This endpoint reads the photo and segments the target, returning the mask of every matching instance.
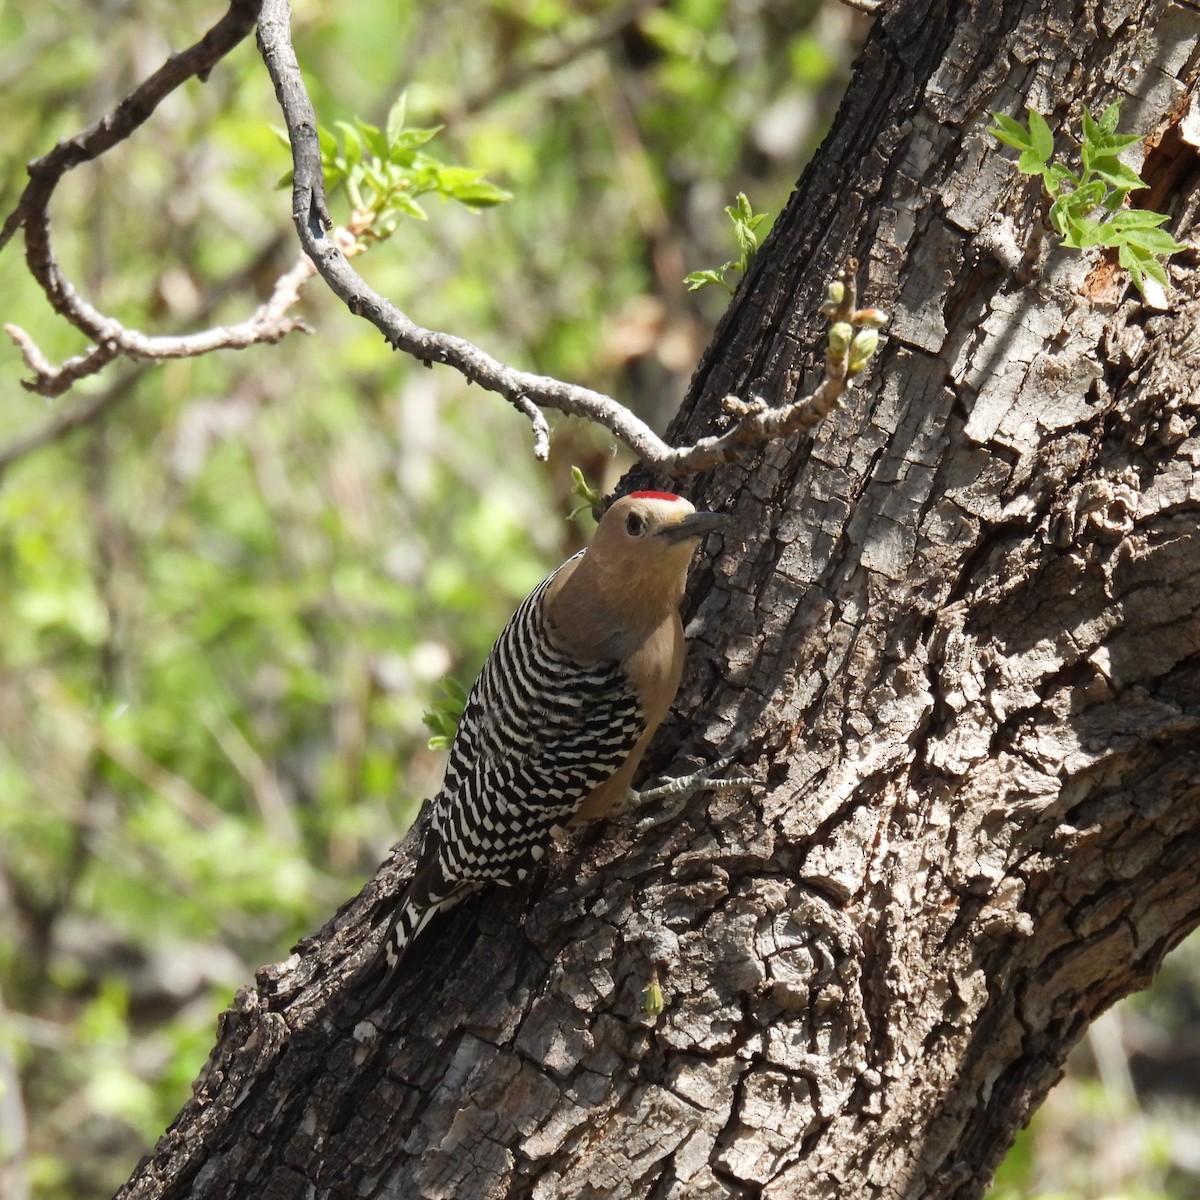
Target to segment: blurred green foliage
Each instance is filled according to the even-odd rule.
[[[0,1196],[81,1200],[110,1195],[181,1106],[212,1042],[215,1017],[259,965],[281,957],[359,887],[440,780],[442,761],[422,724],[448,674],[469,681],[517,600],[586,534],[560,517],[572,506],[570,464],[609,488],[622,468],[604,437],[574,421],[556,421],[549,468],[531,460],[529,431],[503,402],[389,353],[380,338],[310,280],[301,303],[315,336],[158,366],[120,364],[52,403],[21,390],[18,352],[0,343],[0,448],[77,398],[114,389],[104,417],[16,463],[0,480]],[[355,264],[420,323],[465,335],[512,364],[610,390],[663,428],[725,301],[716,288],[689,295],[683,275],[726,257],[728,200],[741,190],[775,214],[830,118],[867,20],[836,4],[694,0],[631,8],[605,1],[519,0],[329,4],[295,0],[295,45],[322,124],[362,133],[363,125],[387,131],[394,98],[406,94],[405,122],[418,129],[441,125],[437,154],[472,171],[449,180],[469,190],[484,173],[515,200],[479,213],[433,202]],[[98,307],[148,332],[185,331],[243,319],[296,259],[277,106],[251,39],[201,83],[184,86],[129,143],[67,177],[54,202],[56,248],[68,274]],[[9,211],[23,183],[22,164],[95,119],[223,10],[156,0],[103,6],[0,0],[0,81],[7,101],[0,131],[0,211]],[[20,324],[57,360],[83,349],[26,276],[15,244],[5,251],[0,320]],[[1024,1141],[1000,1196],[1032,1194],[1044,1176],[1020,1172]],[[345,195],[333,198],[335,220],[351,219]],[[620,29],[582,53],[606,23]]]
[[[998,1172],[989,1200],[1193,1200],[1200,1191],[1200,936],[1194,934],[1166,960],[1152,987],[1121,1002],[1091,1025],[1068,1061],[1066,1075],[1019,1136]]]

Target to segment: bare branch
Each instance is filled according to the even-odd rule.
[[[154,360],[143,357],[102,392],[54,412],[40,424],[0,448],[0,475],[21,458],[101,419],[130,394],[136,382]],[[86,361],[107,354],[106,362],[119,355],[97,348],[79,359],[70,359],[56,370],[25,331],[12,324],[4,329],[20,348],[30,369],[49,378],[75,370],[75,362],[86,363],[75,378],[94,373],[99,368]],[[201,322],[208,320],[226,295],[248,278],[256,276],[274,260],[281,245],[281,239],[273,236],[237,274],[209,289],[194,319]],[[302,256],[277,282],[271,297],[251,319],[275,320],[282,309],[294,303],[300,286],[315,273],[310,259]]]
[[[94,347],[86,353],[66,360],[57,368],[53,365],[30,335],[20,326],[11,323],[4,325],[4,331],[19,348],[26,366],[33,374],[33,379],[21,381],[27,389],[46,396],[59,395],[81,378],[96,373],[117,356],[117,348],[110,346]]]
[[[551,408],[600,424],[649,466],[667,477],[690,474],[730,460],[751,446],[811,427],[840,400],[855,373],[839,369],[831,352],[824,379],[814,394],[777,410],[760,401],[728,397],[724,409],[736,422],[730,430],[686,448],[672,448],[625,406],[601,392],[511,368],[462,338],[422,328],[367,284],[347,260],[355,245],[342,230],[334,233],[324,193],[316,119],[290,42],[290,11],[285,0],[232,0],[228,11],[194,46],[173,56],[98,122],[28,165],[30,180],[0,233],[0,250],[24,227],[27,263],[56,311],[95,342],[91,348],[55,367],[23,328],[5,325],[33,375],[23,385],[41,395],[56,396],[119,357],[156,361],[276,341],[305,324],[286,315],[304,282],[315,270],[352,312],[373,322],[393,348],[403,350],[425,363],[441,362],[459,371],[465,378],[503,396],[532,423],[536,458],[547,458],[550,431],[542,409]],[[49,202],[65,172],[106,152],[142,125],[163,99],[189,77],[203,78],[244,37],[259,17],[259,43],[288,127],[294,162],[293,216],[306,257],[277,282],[272,297],[244,322],[180,336],[152,336],[127,328],[80,297],[60,268],[50,242]],[[104,412],[111,402],[93,397],[0,452],[0,467]],[[563,53],[572,55],[590,47],[615,26],[607,23],[590,40]],[[644,6],[636,0],[620,13],[621,25],[636,17]]]
[[[652,469],[670,478],[690,474],[733,459],[748,447],[812,426],[839,401],[857,372],[847,370],[845,347],[840,377],[832,354],[827,363],[827,376],[815,393],[781,409],[771,410],[760,402],[727,401],[726,411],[739,419],[730,431],[684,448],[672,448],[638,417],[612,397],[587,388],[509,367],[462,337],[420,327],[388,299],[374,290],[348,262],[344,251],[329,234],[332,224],[325,195],[316,117],[290,38],[290,7],[286,0],[264,0],[258,28],[259,46],[276,91],[292,146],[294,170],[293,217],[302,246],[326,283],[353,313],[371,321],[393,348],[404,351],[426,364],[438,362],[456,369],[468,380],[503,396],[534,423],[536,457],[543,460],[548,452],[548,428],[540,409],[553,409],[600,424]]]
[[[232,0],[229,9],[196,44],[172,56],[107,114],[80,133],[64,140],[28,166],[29,182],[0,232],[0,251],[23,227],[28,268],[44,291],[53,309],[96,343],[92,348],[55,368],[23,329],[12,325],[4,327],[17,344],[34,378],[23,383],[28,389],[47,396],[61,395],[80,379],[95,373],[119,356],[154,360],[195,356],[216,350],[276,341],[292,331],[306,328],[301,320],[283,315],[296,299],[298,287],[312,271],[296,267],[277,283],[271,298],[246,321],[185,336],[151,336],[127,328],[84,301],[63,273],[51,245],[49,207],[55,189],[67,171],[98,157],[135,132],[151,116],[163,99],[191,77],[206,78],[212,67],[248,35],[258,15],[259,0]]]
[[[97,335],[100,343],[83,355],[67,360],[58,369],[51,365],[29,335],[17,325],[8,324],[3,329],[19,346],[26,364],[34,374],[33,379],[21,381],[25,388],[45,396],[61,395],[82,377],[94,374],[118,356],[156,361],[202,355],[220,349],[240,349],[263,343],[275,343],[292,331],[311,332],[302,318],[284,316],[285,311],[297,302],[300,285],[313,274],[311,260],[302,258],[277,280],[270,298],[245,321],[229,326],[216,326],[194,334],[174,336],[151,336],[125,327],[114,319],[104,317],[76,295],[74,313],[89,312],[102,323],[103,333]],[[78,327],[82,326],[68,313],[64,313]]]
[[[77,135],[61,140],[49,153],[27,164],[30,180],[15,208],[0,230],[1,251],[22,224],[28,226],[34,218],[48,230],[47,208],[51,196],[60,179],[68,170],[95,159],[129,136],[149,118],[163,99],[188,79],[194,77],[204,80],[214,65],[245,37],[253,27],[260,7],[260,0],[231,0],[230,8],[199,41],[187,49],[169,57],[165,63],[108,113]]]
[[[352,312],[371,321],[394,349],[403,350],[425,363],[439,362],[454,367],[468,379],[503,396],[528,417],[532,406],[553,408],[589,419],[604,426],[645,461],[654,462],[670,454],[670,448],[640,419],[603,393],[510,368],[462,338],[421,328],[365,282],[327,232],[332,225],[325,197],[316,119],[290,40],[290,11],[286,0],[265,0],[259,24],[258,40],[286,122],[292,146],[294,167],[293,216],[302,245],[324,280]],[[534,453],[544,458],[547,448],[545,433],[539,428]]]

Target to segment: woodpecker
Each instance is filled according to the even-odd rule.
[[[398,901],[386,936],[368,971],[371,976],[381,969],[384,976],[367,1001],[371,1008],[389,990],[404,953],[435,916],[487,883],[510,885],[525,878],[572,819],[597,819],[625,802],[643,753],[677,695],[684,659],[684,634],[679,612],[690,561],[699,540],[728,521],[725,515],[698,511],[686,499],[670,493],[641,490],[616,501],[602,517],[590,546],[565,562],[525,599],[500,635],[467,699],[412,881]]]

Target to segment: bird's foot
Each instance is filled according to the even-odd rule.
[[[761,780],[751,777],[716,778],[720,773],[736,761],[736,755],[728,755],[689,774],[668,780],[654,787],[639,791],[631,788],[613,816],[621,816],[637,810],[645,812],[647,806],[658,806],[655,811],[645,813],[638,823],[639,830],[648,829],[671,820],[679,815],[693,796],[704,791],[729,791],[761,786]]]

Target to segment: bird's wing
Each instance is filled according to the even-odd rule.
[[[388,933],[365,974],[383,973],[368,1002],[370,1008],[386,993],[408,948],[430,919],[485,882],[514,882],[524,877],[544,852],[559,826],[565,826],[591,792],[619,770],[647,726],[637,691],[616,660],[582,663],[554,647],[545,627],[542,601],[553,574],[523,602],[500,636],[470,693],[450,751],[444,783],[433,801],[432,818],[412,881],[398,900]]]
[[[541,601],[549,580],[529,596],[503,631],[470,694],[459,729],[452,744],[444,783],[435,801],[433,820],[423,859],[439,856],[447,883],[465,879],[510,880],[523,875],[553,835],[554,829],[570,820],[588,794],[618,770],[645,729],[645,720],[636,690],[614,660],[582,664],[552,646],[543,624]]]
[[[523,878],[542,855],[559,827],[565,826],[591,792],[619,769],[646,727],[636,692],[615,662],[576,669],[569,679],[573,703],[529,703],[516,691],[502,729],[484,722],[482,715],[494,713],[493,701],[478,694],[489,672],[486,668],[471,694],[452,747],[445,782],[435,799],[433,815],[413,878],[399,899],[387,933],[365,974],[370,978],[382,972],[366,1003],[372,1009],[390,989],[406,952],[428,921],[486,882],[514,883]]]

